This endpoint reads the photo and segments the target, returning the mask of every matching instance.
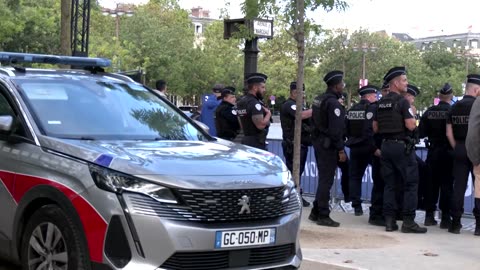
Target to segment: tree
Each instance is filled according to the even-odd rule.
[[[243,7],[248,17],[252,18],[269,11],[278,10],[282,9],[275,6],[283,6],[283,13],[287,22],[290,26],[290,30],[297,46],[297,85],[297,89],[298,93],[296,103],[297,108],[303,108],[303,93],[304,71],[305,43],[305,32],[309,32],[310,27],[314,25],[307,21],[308,26],[306,29],[305,18],[305,7],[313,11],[320,7],[328,11],[336,8],[341,9],[346,8],[347,4],[341,0],[287,0],[283,1],[267,0],[245,0]],[[300,175],[300,153],[301,125],[302,121],[300,109],[296,111],[294,142],[293,174],[296,185],[299,189]]]

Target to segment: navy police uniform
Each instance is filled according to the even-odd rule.
[[[455,233],[459,233],[461,226],[460,220],[464,210],[464,197],[470,173],[473,175],[473,166],[467,155],[465,144],[465,141],[468,130],[468,122],[471,109],[476,98],[466,94],[463,99],[454,104],[451,109],[447,121],[452,126],[453,134],[456,144],[454,150],[454,160],[453,167],[454,183],[453,202],[451,208],[452,224],[449,229],[449,232]],[[476,75],[470,75],[466,78],[468,83],[480,84],[480,78]],[[480,216],[480,210],[476,204],[473,211],[475,216]]]
[[[257,115],[262,115],[263,118],[266,114],[266,112],[263,108],[263,102],[258,97],[248,93],[237,102],[237,112],[243,131],[244,136],[242,139],[242,144],[261,149],[266,151],[266,139],[268,132],[268,126],[264,129],[258,129],[253,122],[252,116]],[[248,76],[246,80],[247,84],[260,83],[265,83],[267,79],[266,75],[259,73],[253,73]]]
[[[317,222],[318,225],[337,227],[341,224],[334,221],[329,217],[330,211],[329,206],[330,194],[330,190],[333,184],[339,155],[339,151],[344,151],[344,135],[345,113],[344,107],[340,103],[338,99],[341,98],[341,92],[344,88],[343,79],[343,72],[339,71],[332,71],[325,76],[324,80],[328,87],[326,92],[316,97],[313,102],[312,111],[313,131],[312,138],[319,174],[318,186],[313,208],[309,218]]]
[[[409,103],[404,97],[390,89],[390,93],[381,99],[378,103],[377,113],[375,119],[378,126],[378,132],[383,136],[381,164],[382,175],[385,182],[384,195],[384,213],[387,231],[394,231],[398,229],[395,219],[397,208],[397,203],[396,194],[399,187],[403,188],[403,219],[402,232],[425,233],[426,229],[418,226],[414,221],[417,206],[418,172],[415,151],[411,151],[411,145],[408,140],[409,132],[405,125],[405,119],[414,119]],[[384,78],[385,82],[389,82],[399,76],[406,75],[406,71],[404,67],[396,67],[389,70]]]
[[[237,116],[237,111],[234,104],[231,103],[224,100],[222,101],[215,111],[215,121],[217,133],[217,137],[228,140],[233,141],[236,137],[240,129],[240,127]],[[221,94],[222,99],[230,95],[235,95],[235,88],[231,87],[226,87]]]
[[[349,193],[356,216],[359,216],[363,214],[361,196],[362,181],[365,171],[369,164],[371,164],[373,154],[377,149],[374,142],[372,125],[374,113],[376,112],[376,104],[372,104],[366,99],[361,99],[361,101],[353,106],[347,113],[347,122],[346,126],[347,140],[346,144],[350,149],[350,174]],[[358,92],[361,96],[368,94],[376,94],[378,90],[375,86],[367,85],[367,86],[360,88]]]
[[[442,212],[441,228],[447,229],[451,223],[450,218],[450,207],[453,190],[453,177],[452,173],[453,161],[452,150],[450,145],[446,136],[446,127],[448,115],[451,105],[444,101],[440,101],[438,105],[430,106],[422,116],[419,127],[420,138],[427,137],[426,144],[428,151],[426,163],[429,171],[426,186],[426,194],[424,206],[426,212],[425,225],[435,225],[434,213],[437,209],[437,203],[439,200],[439,207]],[[451,86],[447,83],[438,93],[445,96],[454,94]]]

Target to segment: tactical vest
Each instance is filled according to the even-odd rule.
[[[236,137],[236,131],[232,130],[232,128],[227,120],[222,116],[222,112],[226,110],[233,110],[233,106],[231,106],[225,102],[222,102],[217,108],[215,112],[215,123],[217,132],[217,136],[221,138],[231,139]]]
[[[475,100],[474,98],[465,97],[461,100],[456,103],[456,104],[452,106],[450,117],[451,117],[451,122],[454,136],[456,140],[464,141],[466,139],[468,128],[468,122],[471,109]]]
[[[347,116],[347,128],[349,137],[356,137],[358,138],[363,136],[364,129],[367,117],[366,118],[367,110],[367,109],[369,105],[368,103],[357,103],[348,111]]]
[[[328,99],[332,98],[337,99],[336,95],[329,93],[325,93],[318,96],[314,99],[312,106],[312,111],[313,133],[313,137],[317,137],[321,135],[321,134],[325,134],[329,126],[328,121],[328,114],[326,110],[326,104]]]
[[[400,106],[399,102],[403,97],[397,94],[389,94],[381,99],[378,103],[377,112],[378,132],[381,134],[395,134],[396,136],[403,137],[405,136],[405,125],[403,117],[400,110]]]
[[[450,107],[446,104],[438,104],[440,105],[432,106],[426,113],[426,118],[425,118],[428,123],[426,133],[426,135],[431,143],[435,144],[444,144],[448,142],[445,134],[446,126],[446,121],[448,117],[448,112]]]
[[[237,114],[240,118],[243,130],[245,136],[256,136],[263,137],[260,139],[266,138],[266,133],[268,133],[268,128],[261,130],[257,128],[253,122],[251,113],[247,112],[247,107],[251,104],[249,103],[258,102],[257,98],[250,94],[248,94],[241,98],[237,103]],[[265,112],[262,113],[265,115]]]

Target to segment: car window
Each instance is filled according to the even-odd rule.
[[[5,94],[6,93],[2,85],[0,85],[0,116],[6,116],[8,115],[14,117],[15,121],[15,125],[14,129],[13,134],[24,137],[26,137],[26,130],[23,125],[21,121],[19,121],[18,116],[18,115]]]
[[[18,77],[15,81],[25,97],[38,125],[46,135],[62,138],[81,139],[95,139],[116,140],[120,139],[143,140],[204,140],[205,138],[202,132],[196,129],[186,118],[155,95],[139,84],[87,78],[81,80],[41,78],[35,79],[26,79]]]
[[[11,106],[5,96],[0,91],[0,116],[4,116],[9,115],[13,117],[15,116],[15,114]]]

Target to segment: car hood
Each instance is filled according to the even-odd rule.
[[[182,186],[220,188],[227,188],[243,186],[252,188],[285,185],[287,168],[279,157],[269,152],[223,140],[213,141],[93,141],[62,139],[43,137],[40,143],[46,148],[122,172],[173,186]]]

